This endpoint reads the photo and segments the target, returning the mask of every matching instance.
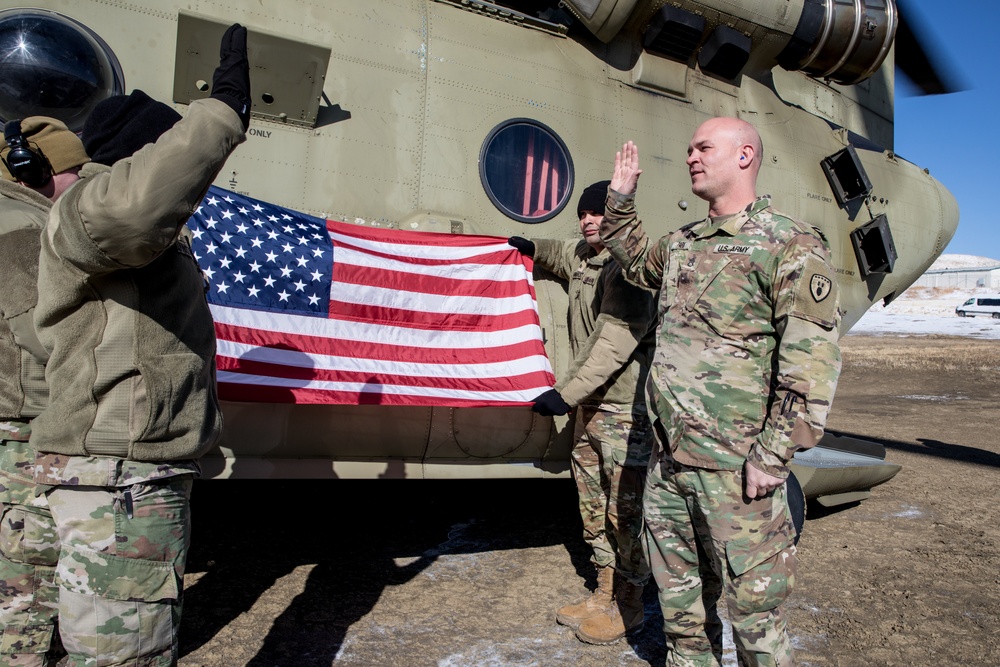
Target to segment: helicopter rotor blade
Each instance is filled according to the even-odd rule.
[[[954,74],[954,70],[946,64],[942,49],[934,47],[923,30],[918,16],[910,11],[912,4],[897,0],[899,11],[899,20],[895,40],[895,64],[922,94],[932,95],[959,92],[966,89],[964,83]]]

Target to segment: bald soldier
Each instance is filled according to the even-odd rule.
[[[786,494],[787,465],[796,451],[814,446],[820,440],[840,372],[838,292],[826,242],[820,231],[772,209],[769,196],[757,196],[756,183],[763,156],[761,140],[753,126],[736,118],[713,118],[698,127],[689,145],[687,163],[694,193],[708,202],[708,216],[656,241],[649,241],[636,214],[634,198],[640,173],[638,148],[630,141],[617,153],[600,237],[632,282],[658,292],[659,323],[655,353],[646,389],[656,442],[644,493],[644,544],[658,589],[671,666],[719,665],[722,654],[722,625],[716,604],[724,595],[740,665],[792,665],[793,655],[781,606],[793,586],[796,560],[794,530]]]

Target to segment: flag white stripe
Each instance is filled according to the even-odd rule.
[[[410,311],[445,314],[493,315],[498,316],[534,310],[534,301],[530,294],[501,298],[488,298],[472,296],[428,294],[361,285],[340,286],[331,296],[331,300],[340,302]]]
[[[334,259],[335,263],[362,267],[371,271],[388,270],[421,275],[438,277],[442,279],[499,282],[522,282],[530,275],[522,265],[484,264],[479,263],[444,265],[446,264],[434,265],[416,264],[399,260],[365,254],[350,248],[337,246],[334,250]]]
[[[449,260],[453,261],[495,252],[509,252],[512,248],[508,243],[502,242],[494,243],[478,246],[449,246],[410,244],[399,242],[383,242],[360,238],[340,233],[336,231],[329,231],[330,237],[336,243],[345,243],[374,252],[390,255],[436,260]]]
[[[355,322],[229,307],[210,304],[211,311],[216,322],[224,324],[287,334],[291,336],[312,336],[368,343],[372,342],[421,348],[443,349],[466,349],[502,347],[541,339],[540,327],[533,324],[500,331],[433,331],[383,324]]]

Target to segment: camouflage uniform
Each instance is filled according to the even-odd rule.
[[[71,665],[167,666],[176,664],[184,568],[190,536],[189,493],[199,457],[217,441],[223,424],[215,386],[215,337],[202,274],[192,254],[184,224],[231,151],[245,138],[240,117],[224,102],[211,98],[191,103],[186,116],[158,139],[110,167],[92,162],[80,170],[80,180],[61,196],[49,216],[41,245],[35,326],[49,356],[45,376],[51,391],[49,406],[32,423],[31,446],[36,450],[35,482],[45,488],[61,545],[58,563],[60,633]]]
[[[578,406],[575,425],[576,444],[572,452],[573,475],[577,485],[585,540],[591,546],[593,562],[599,567],[612,566],[630,582],[642,586],[650,574],[639,539],[642,525],[642,491],[652,446],[652,432],[642,391],[653,351],[655,310],[652,292],[627,284],[619,267],[605,250],[599,253],[582,240],[563,241],[534,238],[536,263],[569,282],[570,314],[570,339],[574,360],[569,372],[556,387],[568,405]]]
[[[58,554],[58,544],[52,519],[44,496],[37,496],[33,478],[34,454],[28,444],[31,420],[41,412],[48,400],[44,376],[45,353],[37,339],[32,322],[33,311],[37,301],[37,272],[41,230],[53,203],[35,191],[9,180],[0,180],[0,264],[3,268],[4,284],[0,292],[0,500],[2,507],[0,514],[0,667],[40,666],[46,664],[46,655],[56,635],[56,603],[58,591],[54,581],[54,568]]]
[[[659,323],[656,352],[647,387],[658,447],[647,480],[644,505],[646,547],[657,584],[670,650],[669,665],[717,665],[723,647],[716,601],[724,593],[741,664],[791,664],[792,652],[779,606],[792,588],[795,568],[794,532],[783,486],[762,498],[747,501],[742,490],[744,462],[772,475],[787,477],[787,463],[797,450],[815,445],[821,436],[840,372],[838,292],[825,241],[818,231],[771,209],[768,197],[759,198],[740,213],[693,223],[651,244],[636,217],[633,196],[610,191],[600,236],[634,283],[659,290]]]

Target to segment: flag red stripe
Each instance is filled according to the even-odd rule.
[[[480,297],[485,295],[491,298],[508,298],[531,294],[533,297],[533,291],[526,281],[495,281],[487,285],[478,280],[465,280],[384,269],[377,269],[339,262],[335,262],[333,274],[335,299],[339,284],[353,284],[398,290],[404,286],[406,291],[439,295]]]
[[[537,316],[532,310],[503,315],[487,315],[430,313],[361,304],[347,303],[330,300],[330,314],[332,318],[349,321],[380,323],[395,326],[437,330],[464,331],[502,330],[538,324]]]
[[[401,395],[291,388],[223,383],[219,385],[219,395],[222,400],[244,402],[318,404],[375,405],[426,407],[430,405],[426,396],[414,395]],[[450,407],[482,407],[484,403],[483,399],[471,399],[450,398],[446,400],[437,400],[432,404]],[[527,402],[499,401],[489,401],[490,407],[519,407],[524,410]]]
[[[494,245],[504,240],[494,236],[457,234],[447,233],[375,228],[341,222],[327,219],[326,223],[328,230],[346,236],[380,243],[395,244],[401,246],[454,247],[474,247]]]

